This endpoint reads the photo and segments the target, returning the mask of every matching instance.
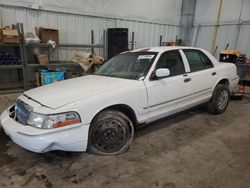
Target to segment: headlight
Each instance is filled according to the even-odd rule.
[[[28,119],[27,124],[38,128],[47,129],[56,128],[70,125],[74,124],[82,122],[81,121],[79,116],[78,113],[74,112],[68,112],[59,114],[47,115],[40,114],[33,112],[31,112]]]
[[[45,118],[45,115],[32,112],[30,112],[29,117],[27,123],[27,124],[35,127],[42,128],[43,122]]]

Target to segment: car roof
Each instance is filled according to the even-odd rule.
[[[162,52],[170,50],[174,50],[185,49],[197,49],[202,50],[199,48],[192,47],[178,46],[162,46],[158,47],[152,47],[144,48],[136,49],[129,52]]]

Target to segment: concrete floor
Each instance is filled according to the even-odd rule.
[[[222,115],[215,116],[209,114],[202,108],[198,108],[157,122],[137,131],[132,147],[127,153],[116,156],[98,156],[86,153],[51,152],[44,154],[38,154],[32,153],[23,149],[11,141],[4,133],[0,128],[0,187],[33,187],[37,188],[41,187],[45,188],[82,187],[100,188],[107,187],[112,188],[127,187],[152,188],[150,187],[177,188],[186,188],[193,187],[206,188],[210,187],[217,188],[246,188],[250,186],[250,98],[246,98],[241,101],[231,101],[227,111]],[[14,102],[17,94],[0,96],[0,112],[10,104]]]

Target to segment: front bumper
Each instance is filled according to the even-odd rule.
[[[54,150],[73,151],[86,151],[87,147],[88,136],[89,124],[85,125],[79,124],[58,128],[52,129],[40,129],[29,126],[25,126],[17,122],[9,116],[9,111],[5,110],[0,117],[0,122],[5,132],[15,143],[28,150],[39,153],[42,153]]]

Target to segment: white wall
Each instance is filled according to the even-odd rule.
[[[46,26],[57,27],[59,30],[59,35],[60,43],[90,44],[90,36],[91,30],[94,30],[95,38],[95,44],[99,44],[103,43],[103,30],[108,28],[121,27],[125,27],[129,28],[129,39],[130,41],[132,32],[135,32],[136,48],[159,45],[160,35],[163,35],[163,41],[174,40],[179,30],[179,18],[181,10],[181,0],[154,0],[143,0],[128,1],[116,0],[78,0],[70,1],[66,0],[62,1],[56,0],[41,0],[42,10],[35,10],[27,7],[32,4],[39,4],[40,0],[0,0],[0,4],[5,4],[0,6],[0,26],[4,26],[19,22],[24,23],[24,28]],[[65,48],[58,53],[54,53],[54,59],[65,60],[69,60],[76,49]],[[103,56],[102,50],[96,50],[95,52]]]
[[[229,42],[229,49],[239,49],[243,53],[247,54],[247,57],[250,58],[250,10],[250,0],[223,0],[222,10],[221,14],[220,25],[217,38],[216,44],[218,48],[216,55],[217,58],[219,55],[219,51],[223,49]],[[211,47],[212,39],[216,21],[218,13],[219,5],[219,0],[197,0],[194,22],[194,36],[193,41],[197,36],[197,41],[196,46],[199,47],[204,48],[210,51]],[[243,1],[242,12],[241,9],[241,4]],[[198,35],[196,35],[198,30],[199,30]],[[236,39],[239,35],[238,40]],[[200,28],[197,26],[200,25]],[[236,24],[240,23],[240,25]]]
[[[194,24],[215,24],[217,17],[219,6],[219,0],[197,0],[195,15]],[[241,7],[242,0],[223,0],[223,3],[221,15],[221,23],[237,23],[240,15]],[[241,21],[249,21],[250,19],[250,10],[249,12],[250,5],[250,1],[248,0],[244,0],[243,8],[242,12]]]
[[[179,25],[181,9],[182,0],[125,0],[62,0],[4,0],[0,0],[0,4],[10,5],[21,6],[27,7],[31,5],[40,5],[42,10],[50,10],[58,12],[63,12],[83,14],[89,15],[109,17],[112,18],[119,18],[151,22],[155,22],[167,24]]]

